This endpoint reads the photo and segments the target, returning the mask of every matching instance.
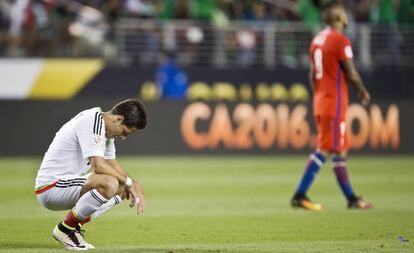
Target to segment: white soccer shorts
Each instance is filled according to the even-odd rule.
[[[74,207],[80,197],[80,192],[87,179],[92,173],[87,174],[82,176],[78,176],[71,178],[65,179],[61,179],[49,185],[43,186],[36,190],[36,195],[38,200],[42,205],[48,209],[56,211],[68,210]]]

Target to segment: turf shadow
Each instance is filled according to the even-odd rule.
[[[217,253],[224,252],[223,250],[217,249],[196,249],[196,250],[191,248],[177,249],[170,249],[150,248],[137,248],[135,249],[121,249],[117,250],[111,249],[101,249],[100,252],[112,252],[133,253],[195,253],[193,252],[202,253]],[[224,251],[227,252],[229,251]]]
[[[57,245],[48,245],[43,243],[23,242],[0,242],[0,248],[7,249],[5,248],[12,249],[56,249],[57,247]]]

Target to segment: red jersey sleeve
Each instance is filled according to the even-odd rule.
[[[353,55],[352,46],[349,40],[349,39],[344,36],[338,36],[338,44],[337,42],[338,48],[338,59],[341,61],[349,60],[353,58]]]

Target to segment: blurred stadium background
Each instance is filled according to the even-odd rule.
[[[142,181],[148,200],[147,215],[136,218],[131,210],[120,207],[90,226],[89,238],[105,252],[265,252],[413,252],[412,244],[398,238],[414,239],[414,157],[414,121],[412,114],[414,103],[414,0],[344,0],[350,24],[346,32],[353,44],[356,64],[373,98],[372,105],[363,108],[352,91],[348,122],[353,149],[350,158],[350,171],[356,188],[374,202],[375,209],[368,212],[348,212],[327,165],[310,195],[327,205],[326,212],[317,214],[292,210],[288,204],[308,154],[315,145],[315,129],[310,106],[311,93],[307,81],[309,59],[308,46],[313,35],[323,27],[319,9],[324,0],[8,0],[0,0],[0,115],[0,130],[2,142],[0,146],[0,220],[9,229],[0,231],[0,252],[56,252],[58,248],[50,238],[50,230],[63,214],[47,211],[38,204],[33,193],[33,181],[42,156],[60,126],[81,110],[96,106],[106,110],[122,98],[139,97],[146,103],[149,114],[149,128],[117,145],[118,156],[128,170]],[[165,85],[181,87],[182,94],[169,94]]]

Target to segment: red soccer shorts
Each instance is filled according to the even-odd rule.
[[[338,118],[334,118],[326,116],[315,116],[315,120],[316,122],[318,135],[317,136],[317,149],[332,152],[340,152],[347,151],[350,146],[348,138],[347,130],[346,128],[345,117]]]

